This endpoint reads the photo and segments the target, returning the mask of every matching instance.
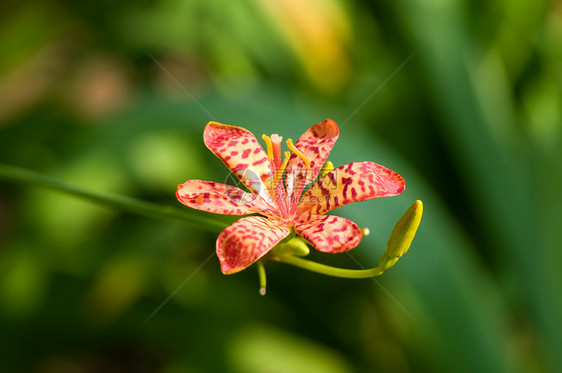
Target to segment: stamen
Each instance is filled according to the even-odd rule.
[[[297,149],[295,145],[293,144],[292,139],[288,139],[286,143],[289,149],[299,157],[302,159],[306,166],[307,170],[310,169],[310,163],[309,161],[303,153],[298,149]]]
[[[264,134],[262,134],[262,138],[266,143],[268,157],[268,161],[271,161],[273,158],[273,149],[272,142],[270,137]]]
[[[365,236],[369,236],[370,232],[369,228],[366,227],[361,230],[362,231],[362,235]]]
[[[332,162],[331,161],[327,161],[322,167],[318,177],[320,178],[324,177],[327,173],[331,172],[334,168],[334,166]]]
[[[291,153],[289,151],[285,151],[284,154],[284,160],[280,167],[277,170],[272,185],[272,189],[277,187],[278,182],[284,172],[288,162],[290,158]]]

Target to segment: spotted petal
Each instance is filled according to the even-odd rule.
[[[274,246],[291,232],[291,228],[286,221],[278,220],[269,220],[263,217],[252,216],[252,217],[242,218],[227,228],[218,236],[216,244],[217,255],[221,264],[221,269],[224,274],[231,274],[242,270],[251,265],[264,255]]]
[[[353,222],[347,219],[338,216],[324,215],[319,216],[312,216],[304,223],[295,223],[295,231],[317,249],[322,252],[335,253],[341,253],[352,249],[358,245],[362,237],[362,233],[358,226]]]
[[[261,213],[273,217],[278,217],[279,213],[277,208],[272,206],[256,194],[246,192],[241,189],[234,186],[207,181],[195,180],[189,180],[183,184],[178,185],[176,196],[180,202],[189,207],[200,210],[218,214],[239,215],[243,215],[255,213]]]
[[[398,195],[405,189],[405,183],[402,177],[394,171],[375,163],[366,161],[367,162],[356,162],[336,168],[327,174],[316,183],[303,195],[297,211],[297,216],[306,215],[321,215],[338,207],[351,203],[375,198]]]
[[[317,176],[325,162],[339,135],[339,129],[336,123],[330,119],[326,120],[313,126],[304,133],[298,140],[295,145],[306,157],[310,163],[310,168],[308,172],[303,160],[295,154],[292,154],[287,166],[286,182],[288,194],[292,196],[293,200],[297,200],[304,187],[312,182]]]
[[[228,169],[232,171],[249,190],[259,194],[266,198],[267,194],[267,189],[264,185],[269,185],[273,175],[270,166],[267,155],[253,134],[244,128],[222,124],[215,122],[209,122],[204,131],[204,141],[206,145],[217,157],[221,159]]]

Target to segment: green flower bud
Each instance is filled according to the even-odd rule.
[[[396,224],[387,243],[386,252],[389,258],[398,258],[407,252],[415,235],[421,220],[423,209],[423,205],[421,201],[417,199],[409,208]]]

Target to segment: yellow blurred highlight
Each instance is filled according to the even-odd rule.
[[[332,0],[310,0],[306,1],[292,0],[260,0],[263,7],[278,27],[297,57],[310,81],[318,88],[329,93],[337,92],[348,80],[350,76],[350,64],[345,50],[350,38],[351,29],[350,24],[339,2]]]

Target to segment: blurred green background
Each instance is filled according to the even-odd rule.
[[[329,159],[337,166],[362,159],[378,162],[404,175],[408,189],[400,196],[346,206],[336,211],[372,231],[352,253],[365,267],[375,266],[395,222],[414,200],[423,199],[425,210],[420,229],[408,254],[376,281],[329,278],[278,263],[268,263],[268,295],[259,297],[257,273],[253,267],[233,276],[222,276],[214,251],[215,233],[195,230],[178,223],[115,211],[48,190],[0,179],[0,372],[337,372],[562,372],[562,270],[562,167],[562,3],[558,1],[501,1],[405,0],[401,1],[319,0],[240,1],[196,0],[74,2],[53,0],[0,5],[0,162],[34,170],[90,190],[124,195],[177,207],[175,185],[193,178],[223,182],[229,171],[203,146],[202,131],[209,119],[246,127],[257,135],[276,133],[295,139],[310,126],[329,117],[341,125],[341,135]],[[348,256],[313,253],[312,259],[342,267],[358,268]],[[199,105],[151,59],[151,55],[199,101]],[[185,280],[189,279],[157,313],[149,317]]]

